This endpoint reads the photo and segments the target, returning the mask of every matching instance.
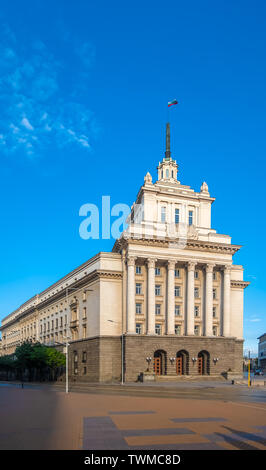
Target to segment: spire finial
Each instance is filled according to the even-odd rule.
[[[169,121],[166,125],[166,144],[165,159],[170,160],[171,153],[170,150],[170,125]]]

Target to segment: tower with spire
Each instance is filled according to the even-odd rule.
[[[157,168],[158,172],[158,181],[172,182],[179,183],[177,180],[178,166],[175,160],[171,158],[170,141],[170,123],[166,123],[166,146],[165,157],[164,157],[162,162],[159,162],[159,164]]]

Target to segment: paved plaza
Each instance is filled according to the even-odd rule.
[[[22,388],[17,384],[2,384],[0,388],[0,449],[73,449],[94,450],[101,449],[110,450],[123,449],[127,450],[144,449],[184,450],[188,449],[251,450],[266,450],[266,391],[236,386],[211,384],[177,387],[108,386],[88,386],[86,392],[77,386],[75,390],[66,395],[62,388],[27,384]]]

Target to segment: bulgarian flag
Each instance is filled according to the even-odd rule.
[[[170,107],[170,106],[178,104],[178,102],[175,98],[173,101],[169,101],[168,103],[168,107]]]

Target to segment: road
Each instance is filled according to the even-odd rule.
[[[0,384],[0,449],[88,449],[92,450],[103,449],[108,450],[123,449],[127,450],[142,449],[225,449],[266,450],[266,390],[228,384],[217,384],[211,382],[207,384],[185,384],[179,387],[167,384],[157,386],[135,385],[93,385],[86,387],[78,385],[67,395],[62,388],[36,384],[26,384],[23,389],[17,384]]]

